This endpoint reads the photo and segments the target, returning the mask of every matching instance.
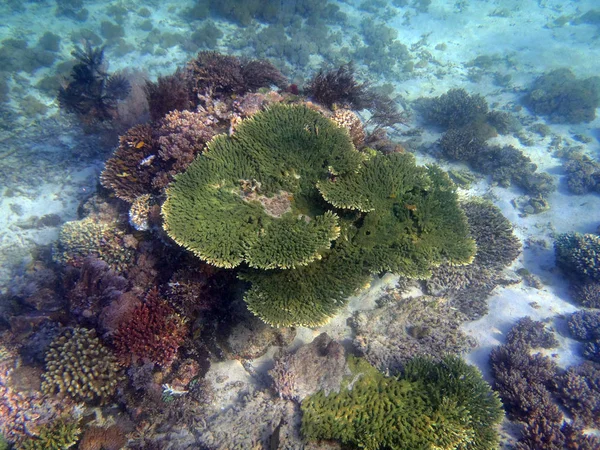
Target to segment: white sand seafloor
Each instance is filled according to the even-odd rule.
[[[385,22],[397,29],[399,40],[409,47],[427,36],[421,50],[428,50],[437,63],[415,73],[415,77],[395,84],[396,92],[409,102],[421,97],[437,96],[457,87],[484,95],[493,109],[513,111],[527,86],[538,76],[551,69],[568,67],[580,78],[600,74],[600,41],[598,28],[588,25],[553,27],[552,22],[560,16],[578,15],[599,6],[597,0],[572,2],[558,1],[433,1],[428,13],[416,14],[412,8],[408,23],[401,13]],[[484,179],[474,184],[470,191],[460,191],[463,196],[485,196],[493,201],[514,225],[516,234],[523,243],[523,252],[509,269],[525,268],[544,284],[539,290],[524,283],[496,288],[489,300],[489,314],[478,320],[465,323],[462,329],[478,341],[479,346],[465,357],[478,366],[489,381],[489,353],[493,347],[504,343],[506,333],[519,318],[526,316],[545,321],[555,330],[561,347],[548,351],[562,368],[579,363],[578,344],[567,336],[564,316],[576,310],[569,296],[566,279],[554,265],[553,234],[574,231],[584,233],[594,232],[600,224],[600,194],[574,195],[566,190],[562,163],[549,148],[551,136],[543,138],[530,133],[535,144],[525,147],[513,136],[495,138],[491,143],[510,144],[520,149],[536,163],[539,171],[551,173],[559,189],[548,196],[550,210],[539,214],[523,216],[512,202],[523,194],[519,189],[494,186]],[[19,262],[27,259],[28,250],[34,244],[48,244],[57,238],[57,229],[35,230],[19,228],[19,223],[31,216],[57,213],[65,220],[75,220],[78,202],[87,191],[94,188],[100,167],[96,164],[85,167],[65,168],[65,177],[35,188],[0,197],[0,290],[8,289],[11,275]],[[346,308],[328,324],[318,329],[300,328],[293,346],[308,342],[323,331],[342,341],[352,339],[347,320],[356,311],[375,307],[376,298],[395,285],[396,277],[389,275],[374,281],[369,289],[352,298]],[[252,385],[255,379],[238,360],[212,364],[208,377],[223,394],[217,400],[223,408],[235,400],[237,392],[224,388],[237,380]],[[600,117],[592,122],[574,125],[559,125],[547,123],[552,133],[573,144],[584,145],[587,154],[597,159],[600,152]],[[479,55],[496,55],[510,60],[511,67],[499,66],[498,70],[513,75],[508,87],[498,87],[488,74],[476,83],[469,81],[465,64]],[[148,62],[149,74],[166,73],[187,59],[175,49],[160,61]],[[358,24],[365,13],[356,8],[362,1],[344,2],[342,9]],[[273,348],[268,354],[250,363],[261,374],[272,368]],[[134,64],[141,65],[153,58],[128,56],[122,60],[113,62],[111,68]],[[163,7],[153,15],[167,27],[178,25],[169,22],[167,8]],[[0,27],[0,39],[11,35],[11,24],[7,22]],[[441,135],[429,132],[422,136],[424,142],[435,142]],[[591,136],[591,142],[582,144],[573,140],[576,134]],[[500,17],[490,14],[499,9],[508,10],[509,17]],[[432,162],[431,155],[417,155],[419,163]],[[25,21],[16,16],[15,30],[25,26]],[[135,29],[125,39],[135,41]],[[446,50],[435,50],[437,44],[446,44]],[[530,114],[524,108],[517,113],[525,117]],[[540,116],[536,121],[546,123]]]

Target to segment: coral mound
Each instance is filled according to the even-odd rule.
[[[371,150],[361,153],[354,148],[348,131],[307,106],[276,104],[241,123],[232,136],[220,135],[209,142],[208,147],[167,190],[167,199],[163,205],[164,228],[174,240],[201,258],[217,266],[230,268],[242,265],[241,278],[253,284],[245,298],[250,310],[272,325],[281,326],[299,325],[312,326],[324,323],[344,305],[348,296],[364,285],[370,274],[386,271],[397,272],[409,277],[422,278],[429,276],[431,267],[442,263],[463,264],[471,262],[476,245],[468,235],[466,216],[458,206],[455,188],[447,175],[435,166],[417,167],[413,156],[408,153],[383,155]]]
[[[115,392],[117,384],[121,380],[120,371],[115,359],[95,335],[95,331],[81,328],[77,328],[67,331],[53,341],[46,354],[46,370],[43,376],[42,391],[50,395],[56,393],[68,396],[78,401],[103,403],[109,400]]]

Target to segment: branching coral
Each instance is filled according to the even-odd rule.
[[[371,449],[383,448],[404,449],[428,448],[459,449],[492,449],[498,444],[498,438],[495,426],[502,418],[501,404],[475,368],[456,358],[446,358],[437,364],[425,359],[413,360],[399,378],[385,377],[363,361],[353,359],[350,365],[352,374],[339,394],[332,393],[327,396],[321,392],[308,397],[302,404],[303,415],[302,432],[307,439],[338,439],[343,443]]]
[[[369,274],[387,270],[413,277],[429,276],[431,266],[446,261],[457,265],[471,262],[476,245],[468,236],[465,215],[457,206],[456,192],[448,176],[436,167],[417,167],[411,154],[369,155],[355,151],[347,132],[317,112],[302,105],[288,106],[276,104],[240,124],[233,136],[219,135],[208,144],[208,149],[169,187],[163,209],[164,227],[172,238],[206,261],[221,267],[234,267],[244,263],[257,270],[246,270],[240,277],[253,283],[246,297],[250,310],[271,324],[282,326],[295,324],[316,325],[328,320],[354,291],[363,285]]]
[[[591,122],[595,117],[595,110],[600,104],[600,77],[597,76],[578,81],[570,69],[562,68],[546,73],[536,79],[523,99],[524,103],[533,113],[548,116],[552,122],[569,123]]]
[[[109,400],[115,392],[118,384],[121,380],[120,369],[114,357],[95,335],[95,331],[81,328],[75,328],[66,332],[54,340],[46,354],[46,368],[43,378],[42,389],[45,393],[71,397],[75,400],[94,403],[103,403]]]
[[[78,442],[81,430],[77,422],[71,422],[61,419],[51,424],[45,425],[41,427],[37,430],[35,435],[23,441],[19,448],[23,450],[63,450],[71,448]]]
[[[183,320],[168,303],[159,296],[157,291],[153,290],[146,296],[146,301],[134,309],[129,318],[121,323],[113,337],[113,342],[121,360],[127,364],[132,362],[148,360],[164,367],[170,366],[176,356],[178,349],[187,333],[187,327]]]
[[[468,219],[470,233],[477,245],[477,252],[472,264],[461,266],[443,264],[432,269],[432,277],[424,281],[426,292],[432,295],[440,295],[448,297],[452,306],[457,308],[469,318],[473,319],[482,316],[487,310],[486,298],[496,286],[505,282],[501,276],[501,271],[513,262],[520,253],[522,244],[514,234],[512,225],[502,214],[499,208],[489,202],[475,199],[462,203],[461,206]]]
[[[216,52],[203,51],[199,53],[196,58],[188,64],[188,70],[193,81],[194,92],[203,95],[209,93],[213,95],[241,95],[247,92],[256,90],[262,87],[269,87],[273,85],[282,85],[286,82],[282,74],[269,61],[245,60],[233,56],[220,54]]]
[[[560,235],[556,238],[554,246],[557,266],[561,268],[565,273],[585,279],[591,280],[600,281],[600,236],[593,234],[566,233]]]

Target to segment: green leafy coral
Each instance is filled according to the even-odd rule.
[[[462,449],[496,449],[499,440],[496,428],[503,416],[501,403],[476,368],[455,357],[446,357],[439,364],[427,359],[418,358],[407,364],[401,377],[386,377],[362,360],[353,358],[349,362],[352,375],[348,377],[340,392],[327,395],[319,392],[307,398],[302,404],[302,432],[307,439],[336,439],[344,443],[368,449]]]
[[[71,448],[78,442],[81,430],[77,422],[71,422],[61,419],[53,423],[42,426],[37,432],[35,436],[30,436],[17,447],[22,450],[63,450]]]
[[[363,157],[353,146],[348,133],[318,113],[303,106],[275,106],[242,123],[234,136],[220,135],[210,142],[207,150],[168,189],[168,198],[163,207],[166,230],[174,240],[208,262],[221,267],[235,267],[245,262],[251,266],[263,269],[288,268],[306,264],[318,258],[339,235],[338,219],[334,213],[319,208],[315,181],[332,174],[340,174],[357,169]],[[281,198],[277,208],[269,209],[275,196]]]
[[[382,155],[373,151],[362,153],[355,150],[347,131],[317,112],[303,105],[275,105],[242,123],[232,136],[220,135],[210,142],[207,150],[169,187],[163,209],[166,232],[177,242],[208,262],[221,267],[241,266],[240,277],[253,283],[245,298],[250,310],[274,326],[306,325],[313,326],[324,323],[344,305],[348,297],[365,284],[372,273],[390,271],[417,278],[429,277],[431,267],[446,262],[457,264],[470,263],[475,252],[475,242],[469,237],[466,217],[458,206],[455,188],[448,176],[437,167],[417,167],[411,154]]]

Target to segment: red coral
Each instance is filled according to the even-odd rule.
[[[135,308],[130,318],[120,324],[113,338],[114,345],[121,360],[125,365],[134,362],[147,360],[167,368],[173,361],[181,344],[187,333],[187,327],[183,320],[170,305],[160,298],[156,290],[152,290],[147,294],[145,302]]]

